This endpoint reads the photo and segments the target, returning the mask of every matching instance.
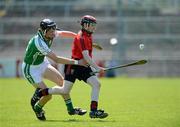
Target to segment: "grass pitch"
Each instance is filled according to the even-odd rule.
[[[101,80],[102,85],[100,94],[99,107],[105,109],[109,113],[109,117],[105,119],[90,119],[88,115],[82,116],[69,116],[67,113],[65,104],[63,100],[60,96],[53,96],[52,100],[47,104],[44,108],[46,112],[47,121],[43,122],[37,120],[34,114],[31,109],[30,104],[30,98],[34,90],[32,86],[22,79],[0,79],[0,126],[3,127],[66,127],[180,127],[180,79],[148,79],[138,78],[140,79],[132,78],[115,78],[109,79],[105,78]],[[82,82],[77,81],[74,85],[71,94],[74,106],[78,106],[88,110],[89,112],[90,94],[90,86],[86,85]],[[53,83],[46,81],[50,87]]]

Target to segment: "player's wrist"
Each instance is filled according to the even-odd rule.
[[[79,64],[78,60],[74,60],[74,65],[78,65]]]

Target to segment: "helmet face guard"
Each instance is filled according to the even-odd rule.
[[[94,31],[88,30],[85,28],[84,29],[84,24],[87,24],[89,26],[96,27],[97,21],[96,23],[96,18],[93,18],[95,17],[88,15],[84,15],[86,16],[83,16],[80,23],[82,27],[82,29],[91,34],[95,31],[93,30]]]

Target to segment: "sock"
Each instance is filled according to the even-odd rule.
[[[42,106],[38,103],[36,103],[34,107],[35,111],[39,112],[42,111],[43,106]]]
[[[41,98],[38,97],[38,93],[40,90],[40,88],[36,88],[36,89],[32,97],[33,100],[39,100]]]
[[[43,96],[49,95],[48,90],[50,88],[47,88],[39,90],[37,94],[39,98],[40,97],[41,98]]]
[[[65,100],[65,101],[67,108],[68,113],[69,112],[73,112],[74,110],[74,109],[71,99],[69,99]]]
[[[91,106],[90,104],[91,111],[97,111],[98,103],[97,101],[91,101]]]
[[[37,88],[34,93],[31,99],[31,105],[34,106],[36,102],[40,99],[37,94],[39,93],[37,92],[41,89],[39,88]]]

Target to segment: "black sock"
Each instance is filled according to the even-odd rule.
[[[97,111],[98,104],[99,103],[95,101],[91,101],[91,106],[90,104],[91,111]]]
[[[50,88],[47,88],[39,90],[37,95],[39,95],[37,96],[41,98],[43,96],[49,95],[48,90]]]
[[[34,106],[36,102],[41,98],[37,96],[39,95],[37,95],[39,90],[41,89],[39,88],[37,88],[34,93],[31,99],[31,105]]]
[[[38,99],[39,99],[38,94],[41,88],[36,88],[36,89],[33,95],[33,98]]]

